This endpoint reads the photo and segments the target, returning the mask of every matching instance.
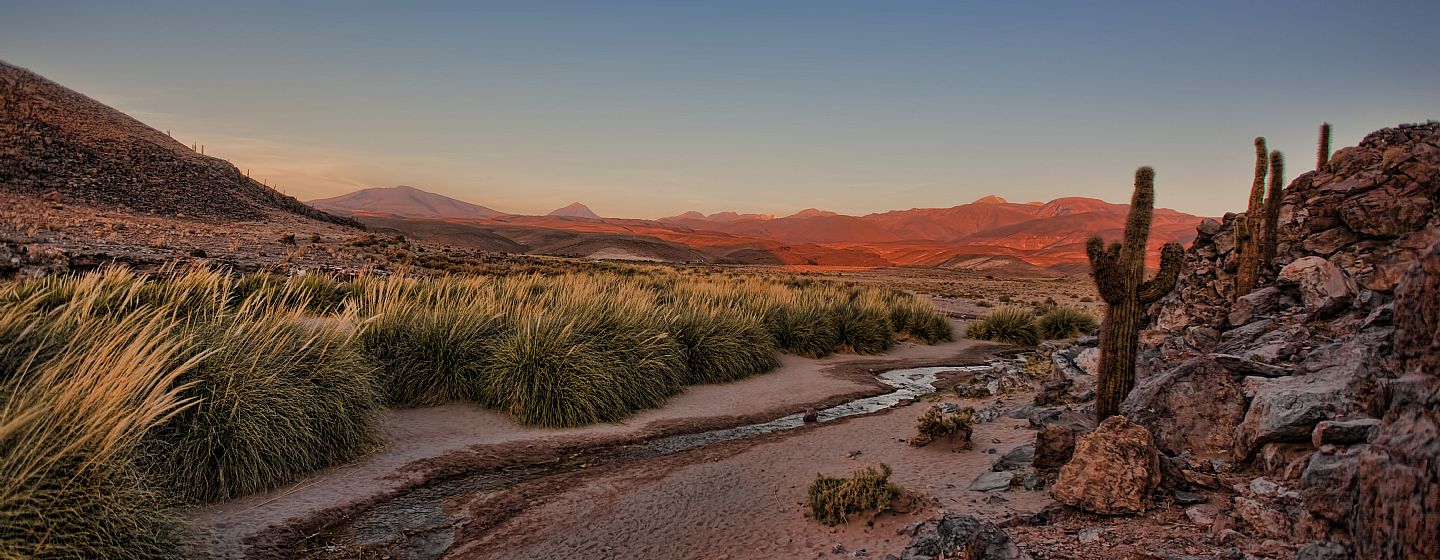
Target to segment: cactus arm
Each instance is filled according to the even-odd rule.
[[[1253,179],[1246,214],[1250,216],[1258,217],[1261,211],[1265,194],[1266,183],[1265,179],[1268,172],[1268,154],[1265,137],[1257,137],[1254,141],[1256,155]]]
[[[1092,273],[1099,295],[1106,303],[1114,304],[1124,295],[1123,282],[1120,277],[1118,260],[1119,256],[1119,244],[1113,245],[1107,251],[1103,239],[1097,236],[1090,239],[1087,243],[1087,256],[1091,265]]]
[[[1162,298],[1174,289],[1177,283],[1179,274],[1184,263],[1184,255],[1183,248],[1179,243],[1168,243],[1162,248],[1160,268],[1151,280],[1143,283],[1140,288],[1138,296],[1141,303],[1146,304],[1152,303]]]

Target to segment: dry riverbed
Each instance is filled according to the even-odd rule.
[[[898,368],[979,363],[1000,347],[963,340],[931,346],[903,343],[882,357],[838,355],[816,360],[785,356],[778,370],[729,384],[692,387],[660,408],[641,412],[622,423],[561,430],[520,426],[499,413],[466,404],[393,411],[385,424],[390,445],[351,464],[324,471],[288,487],[191,511],[190,520],[201,537],[201,554],[210,558],[317,556],[354,557],[362,550],[386,550],[412,539],[398,534],[387,543],[375,536],[392,530],[414,534],[413,515],[392,513],[396,526],[351,527],[354,521],[388,508],[404,508],[408,497],[429,495],[429,503],[442,503],[434,523],[455,525],[452,535],[396,555],[433,558],[436,547],[464,557],[492,557],[515,527],[501,522],[529,515],[562,514],[565,510],[530,511],[529,488],[539,486],[548,494],[568,489],[593,493],[589,480],[602,476],[664,480],[658,473],[673,470],[680,476],[706,476],[679,467],[688,462],[709,463],[709,454],[768,448],[796,435],[776,434],[695,449],[649,460],[622,453],[629,445],[663,436],[764,422],[811,407],[822,408],[893,390],[875,380],[874,373]],[[739,468],[729,475],[714,474],[713,486],[703,487],[714,500],[747,500],[756,490],[771,496],[771,514],[800,516],[805,484],[819,471],[840,474],[856,465],[884,460],[896,468],[896,479],[906,485],[909,461],[930,457],[937,463],[950,463],[958,455],[937,449],[911,449],[897,439],[908,436],[922,407],[916,406],[877,416],[896,424],[864,427],[869,417],[826,423],[824,429],[799,429],[795,434],[818,433],[817,448],[805,457],[753,457],[752,468],[777,468],[770,476],[756,477]],[[724,544],[727,534],[693,527],[695,538]],[[656,522],[683,518],[685,511],[650,510]],[[571,508],[567,525],[586,524],[584,508]],[[494,510],[479,524],[460,509]],[[981,454],[998,435],[976,434]],[[661,487],[657,499],[669,504],[674,498]],[[608,558],[599,535],[594,555]],[[848,425],[853,430],[874,432],[864,437],[845,433]],[[496,557],[521,557],[530,553],[519,550]],[[488,481],[482,487],[467,488],[477,477]],[[959,480],[933,472],[923,478]],[[475,543],[493,541],[497,547],[477,547]],[[485,504],[466,503],[484,495]],[[793,468],[780,483],[775,476]],[[432,535],[448,532],[431,526]],[[831,531],[811,522],[814,530]],[[648,493],[636,488],[637,498]]]

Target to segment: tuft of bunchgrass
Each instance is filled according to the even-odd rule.
[[[779,366],[773,339],[765,329],[763,322],[759,317],[741,310],[731,310],[707,305],[688,305],[673,311],[667,330],[683,350],[686,364],[685,384],[721,383],[732,381],[768,371]]]
[[[834,309],[824,298],[814,295],[799,293],[786,293],[777,298],[777,304],[766,317],[765,324],[779,348],[807,358],[819,358],[834,353],[840,341]]]
[[[58,351],[45,361],[24,360],[0,382],[0,558],[182,558],[187,554],[184,524],[167,508],[167,501],[132,460],[144,434],[187,405],[176,379],[201,356],[182,361],[183,343],[172,336],[173,323],[158,313],[145,313],[80,324],[63,335]],[[36,313],[34,306],[4,309],[3,315]]]
[[[489,345],[501,332],[503,325],[498,318],[477,307],[456,302],[444,305],[395,302],[362,325],[357,340],[358,349],[378,365],[378,385],[390,404],[402,406],[424,406],[441,404],[454,400],[481,401],[484,364],[489,358]]]
[[[194,341],[193,351],[205,353],[180,379],[188,386],[181,394],[198,402],[155,429],[147,438],[147,461],[181,498],[194,502],[224,500],[272,488],[313,471],[342,463],[377,447],[381,408],[371,363],[355,351],[349,336],[327,325],[306,320],[300,312],[242,306],[234,314],[185,326],[184,333]]]
[[[836,306],[834,312],[837,337],[840,348],[858,354],[882,354],[890,348],[894,341],[894,334],[889,317],[889,310],[875,297],[858,295]]]
[[[983,318],[972,322],[967,327],[966,336],[972,339],[993,341],[1022,346],[1031,346],[1040,343],[1040,334],[1034,314],[1029,309],[1018,306],[1003,306],[993,310]]]
[[[844,524],[851,515],[867,511],[882,512],[903,493],[898,485],[887,481],[893,470],[887,465],[882,463],[879,469],[868,467],[854,471],[850,477],[840,478],[819,474],[808,490],[807,506],[811,517],[828,526]]]
[[[1042,336],[1046,339],[1064,339],[1093,333],[1098,327],[1098,321],[1092,314],[1080,308],[1064,306],[1056,306],[1044,312],[1037,321],[1037,325]]]

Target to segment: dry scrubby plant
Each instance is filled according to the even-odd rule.
[[[1136,172],[1135,187],[1124,233],[1123,243],[1114,243],[1107,248],[1103,239],[1097,236],[1087,242],[1087,254],[1099,295],[1107,305],[1100,336],[1100,358],[1097,384],[1096,413],[1100,421],[1118,413],[1119,405],[1133,388],[1138,337],[1143,319],[1144,307],[1162,298],[1174,288],[1184,259],[1183,248],[1177,243],[1168,243],[1162,247],[1160,268],[1152,280],[1144,281],[1145,256],[1153,212],[1154,190],[1154,171],[1148,167],[1141,167]]]
[[[939,439],[948,439],[964,448],[969,448],[972,431],[971,425],[974,419],[974,409],[965,408],[954,413],[945,413],[939,404],[933,406],[917,420],[917,435],[909,440],[910,445],[917,447],[923,447]]]
[[[831,477],[819,474],[809,488],[807,504],[811,517],[828,526],[835,526],[846,522],[850,515],[868,511],[882,512],[902,494],[902,489],[887,479],[893,473],[889,466],[882,463],[879,469],[868,467],[854,471],[850,477],[844,478]]]
[[[993,309],[985,317],[972,322],[967,327],[966,336],[972,339],[993,341],[1022,346],[1031,346],[1039,343],[1041,336],[1034,312],[1026,307],[1008,305]]]

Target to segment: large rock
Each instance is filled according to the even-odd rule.
[[[899,556],[899,560],[930,560],[940,558],[948,558],[966,560],[1028,560],[1032,557],[1019,549],[1004,530],[993,523],[968,515],[948,514],[937,522],[927,523],[912,538],[910,543]]]
[[[1245,391],[1253,397],[1243,419],[1235,430],[1235,453],[1238,458],[1249,458],[1264,444],[1272,442],[1308,442],[1317,423],[1337,417],[1350,410],[1347,380],[1321,375],[1310,375],[1275,379],[1248,377],[1245,381]]]
[[[1393,238],[1410,232],[1424,225],[1430,216],[1432,208],[1430,200],[1422,196],[1406,197],[1397,188],[1387,187],[1370,191],[1348,199],[1339,205],[1339,217],[1354,232],[1373,237]]]
[[[1092,512],[1111,515],[1139,513],[1150,505],[1150,494],[1158,487],[1161,475],[1158,451],[1149,430],[1121,416],[1114,416],[1107,419],[1091,432],[1079,437],[1072,460],[1063,467],[1051,493],[1060,502]]]
[[[1060,467],[1070,460],[1075,449],[1076,431],[1067,426],[1051,424],[1043,426],[1037,431],[1032,464],[1036,469],[1051,469]]]
[[[1151,433],[1158,447],[1168,455],[1178,455],[1187,451],[1197,458],[1230,458],[1235,445],[1234,428],[1245,415],[1244,399],[1235,375],[1211,359],[1196,358],[1140,382],[1122,404],[1121,413],[1146,427]]]
[[[1299,286],[1302,302],[1307,310],[1318,315],[1330,314],[1341,310],[1349,305],[1356,292],[1356,285],[1345,272],[1325,259],[1317,256],[1309,256],[1297,259],[1281,269],[1277,280],[1283,284],[1295,284]]]
[[[1382,385],[1382,400],[1387,409],[1378,436],[1360,455],[1356,471],[1357,500],[1352,531],[1358,555],[1364,558],[1389,559],[1433,557],[1440,548],[1440,244],[1436,244],[1405,276],[1397,288],[1394,310],[1396,364],[1401,378]]]

